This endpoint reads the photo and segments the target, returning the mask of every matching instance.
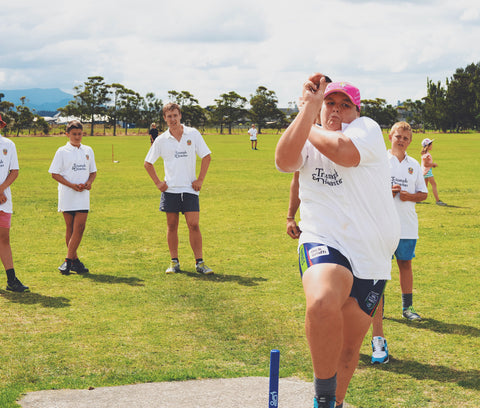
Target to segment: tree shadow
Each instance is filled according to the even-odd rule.
[[[445,204],[441,206],[444,207],[457,208],[466,209],[470,209],[470,207],[456,206],[457,205]],[[415,204],[430,205],[434,205],[437,203],[424,202],[424,201],[422,202],[418,202]]]
[[[126,284],[132,286],[145,286],[144,280],[136,277],[126,277],[98,274],[87,273],[85,274],[77,274],[85,279],[89,279],[93,281],[101,283],[120,284]]]
[[[206,280],[219,283],[231,282],[235,282],[243,286],[257,286],[260,284],[257,282],[264,282],[268,280],[262,277],[248,277],[236,275],[223,275],[219,274],[203,275],[196,272],[182,271],[178,272],[193,278],[202,280]]]
[[[45,296],[38,293],[30,292],[18,293],[0,290],[0,296],[1,296],[11,302],[16,303],[27,305],[40,305],[45,307],[58,308],[70,307],[70,299],[63,297],[55,297]]]
[[[453,368],[440,365],[423,364],[417,361],[405,360],[398,360],[390,355],[389,363],[377,365],[374,368],[390,372],[409,376],[419,380],[433,380],[442,383],[455,383],[461,387],[476,390],[480,389],[480,370],[458,370]],[[366,366],[371,366],[371,355],[360,354],[360,361]]]
[[[387,316],[383,319],[398,323],[408,325],[419,329],[428,330],[444,334],[455,334],[459,335],[476,337],[480,337],[480,329],[476,327],[460,324],[442,322],[435,319],[427,318],[422,317],[422,320],[418,322],[411,322],[406,319],[402,318],[392,318]]]

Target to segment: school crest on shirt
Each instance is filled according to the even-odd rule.
[[[86,154],[86,160],[89,160],[89,156],[90,155]]]
[[[411,174],[413,174],[413,170],[414,171],[412,167],[409,167],[408,169],[408,173]]]
[[[3,154],[6,155],[7,155],[8,151],[5,147],[3,150]]]
[[[190,146],[191,146],[192,142],[189,138],[187,141],[187,145]]]

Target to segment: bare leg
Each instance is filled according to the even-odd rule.
[[[425,180],[428,188],[428,184],[427,184],[429,181],[432,187],[432,192],[434,196],[436,201],[440,201],[437,189],[437,185],[435,180],[434,177],[430,177],[426,179]]]
[[[77,254],[77,250],[81,242],[85,228],[88,215],[88,213],[81,213],[77,212],[74,218],[69,214],[64,214],[65,219],[67,226],[67,235],[70,228],[72,224],[68,218],[69,222],[68,224],[65,215],[70,216],[73,220],[73,224],[71,233],[67,245],[68,249],[67,254],[67,258],[74,260],[78,258]]]
[[[179,213],[172,213],[166,212],[167,222],[167,241],[171,258],[178,258],[178,233],[179,217]]]
[[[372,325],[372,337],[380,336],[382,337],[386,337],[384,336],[383,325],[383,310],[384,298],[382,295],[382,298],[379,303],[375,314],[373,318]]]
[[[189,238],[191,247],[195,257],[195,259],[203,258],[202,243],[202,237],[199,226],[199,218],[200,212],[185,212],[185,217],[187,225],[189,229]]]
[[[402,294],[409,294],[413,292],[413,282],[412,261],[410,260],[407,261],[403,260],[396,260],[399,267],[400,282],[401,290]]]
[[[342,309],[348,298],[353,282],[353,276],[349,270],[339,265],[333,264],[318,264],[312,266],[304,273],[302,281],[306,298],[306,319],[305,324],[306,334],[309,345],[315,376],[319,379],[327,379],[333,377],[337,371],[343,340],[343,330],[344,326]]]
[[[359,358],[359,352],[364,338],[372,322],[372,318],[360,309],[357,302],[354,298],[349,297],[342,310],[344,323],[343,332],[344,341],[337,370],[337,389],[336,396],[337,404],[343,402],[350,381],[358,364]]]
[[[0,227],[0,258],[6,271],[13,268],[13,258],[10,243],[9,233],[9,229]]]

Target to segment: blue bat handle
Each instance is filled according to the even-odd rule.
[[[279,370],[280,350],[272,349],[270,356],[270,367],[269,390],[269,403],[268,408],[278,408],[278,400],[279,378]]]

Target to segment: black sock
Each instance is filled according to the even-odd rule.
[[[336,375],[336,373],[334,376],[328,379],[319,379],[315,377],[314,378],[314,383],[315,395],[318,396],[329,396],[334,397],[336,393],[337,382]]]
[[[14,268],[12,268],[7,270],[6,271],[7,276],[7,280],[8,282],[12,282],[14,281],[16,276],[15,277],[15,272]]]
[[[177,258],[171,258],[171,261],[178,263],[179,263],[179,259]]]
[[[413,294],[411,293],[409,294],[402,294],[402,302],[403,310],[405,310],[412,306],[413,302]]]
[[[67,262],[67,267],[70,268],[72,266],[73,260],[68,258],[65,258],[66,264]]]
[[[196,260],[196,264],[201,263],[199,262],[203,262],[203,258],[199,258],[197,259]]]

